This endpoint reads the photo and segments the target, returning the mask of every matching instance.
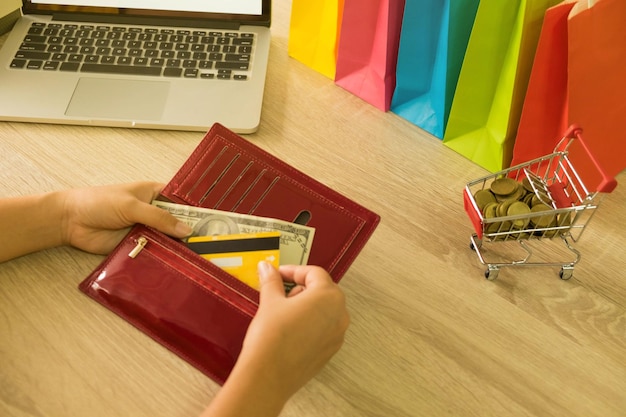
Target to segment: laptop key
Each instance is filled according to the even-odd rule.
[[[97,73],[118,74],[138,75],[159,76],[161,75],[161,67],[140,66],[120,65],[94,64],[86,63],[81,66],[81,72]]]
[[[233,44],[236,45],[250,46],[253,45],[253,39],[249,38],[240,38],[236,39],[233,39]]]
[[[57,61],[48,61],[44,63],[43,68],[45,70],[56,70],[59,66],[60,63]]]
[[[226,54],[225,57],[225,61],[238,62],[250,62],[251,58],[252,57],[248,54]]]
[[[45,43],[45,42],[47,38],[46,36],[32,35],[27,35],[24,39],[24,43]]]
[[[47,49],[47,45],[42,43],[22,43],[20,47],[20,50],[36,51],[44,51]]]
[[[24,68],[27,62],[27,60],[23,59],[13,59],[10,65],[11,68]]]
[[[249,64],[245,62],[216,62],[215,67],[217,69],[221,69],[240,70],[248,70],[249,66]]]
[[[26,51],[21,50],[16,53],[15,58],[19,59],[34,60],[49,60],[51,54],[47,52],[44,52]]]
[[[182,74],[182,68],[169,67],[164,69],[163,75],[169,77],[180,77]]]
[[[33,24],[30,28],[29,27],[28,33],[34,35],[41,35],[43,32],[44,28],[42,27],[38,27]]]
[[[61,62],[60,70],[63,71],[75,72],[79,70],[80,64],[79,63],[69,62],[63,62],[62,64]]]

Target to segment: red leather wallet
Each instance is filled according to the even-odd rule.
[[[136,225],[116,248],[79,286],[80,290],[119,315],[221,384],[226,380],[238,357],[247,328],[258,307],[259,293],[188,249],[184,243],[143,225]],[[324,267],[337,283],[341,279],[379,223],[378,215],[283,162],[219,124],[215,124],[181,168],[163,190],[160,198],[177,203],[274,218],[294,222],[301,222],[316,228],[308,263]]]

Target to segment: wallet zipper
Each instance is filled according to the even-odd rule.
[[[143,249],[146,245],[148,241],[145,237],[141,236],[137,240],[136,246],[130,251],[128,255],[129,257],[134,259]]]

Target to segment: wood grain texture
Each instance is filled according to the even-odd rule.
[[[290,0],[275,0],[272,46],[261,128],[248,139],[308,174],[382,215],[382,223],[340,284],[347,294],[352,323],[344,347],[323,371],[293,398],[282,413],[284,417],[541,416],[626,416],[626,265],[625,172],[616,177],[620,185],[603,202],[577,245],[583,256],[569,282],[558,279],[558,268],[503,268],[496,282],[486,281],[475,253],[469,249],[470,223],[463,209],[461,191],[467,182],[487,174],[483,169],[443,146],[440,141],[393,114],[380,112],[287,55]],[[133,327],[77,291],[77,285],[103,258],[70,248],[56,248],[0,264],[0,415],[16,417],[141,416],[197,416],[219,387]],[[143,180],[168,181],[204,135],[196,133],[12,123],[0,123],[0,198],[65,188]],[[563,255],[562,247],[554,242],[539,241],[532,247],[546,260]]]

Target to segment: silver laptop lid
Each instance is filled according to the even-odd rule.
[[[271,20],[271,0],[63,0],[61,5],[57,0],[23,0],[23,14],[39,14],[52,15],[55,20],[77,20],[89,22],[110,22],[136,24],[179,26],[236,28],[240,25],[247,25],[270,26]]]

